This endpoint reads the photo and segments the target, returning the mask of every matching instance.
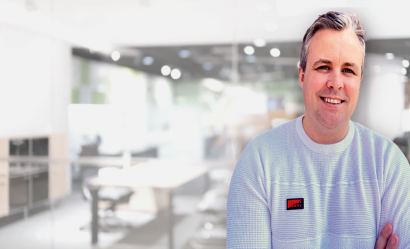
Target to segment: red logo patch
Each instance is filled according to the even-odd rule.
[[[304,209],[304,198],[296,198],[292,199],[287,199],[287,210],[300,209]]]

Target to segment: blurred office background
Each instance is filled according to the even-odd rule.
[[[358,14],[366,30],[366,56],[359,100],[352,119],[394,141],[407,157],[410,126],[410,87],[409,82],[410,36],[408,8],[410,4],[404,1],[366,0],[345,1],[259,0],[172,0],[0,0],[0,202],[0,238],[2,248],[107,248],[114,249],[145,248],[220,249],[226,246],[226,199],[230,178],[237,159],[250,140],[261,133],[304,114],[303,94],[298,82],[298,65],[303,34],[317,16],[330,10],[344,11]]]

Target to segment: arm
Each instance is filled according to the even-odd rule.
[[[383,234],[393,233],[398,236],[391,236],[390,241],[393,237],[399,239],[398,248],[410,248],[410,170],[410,166],[402,152],[394,145],[390,147],[386,157],[384,175],[384,189],[381,201],[381,209],[380,224],[383,225],[387,223],[391,223],[392,227],[389,232],[384,232],[381,226],[378,230],[379,237],[378,240],[385,240]]]
[[[264,170],[262,164],[258,151],[252,141],[242,154],[235,168],[230,185],[227,206],[227,248],[253,248],[258,249],[271,248],[271,238],[270,213],[266,195]]]

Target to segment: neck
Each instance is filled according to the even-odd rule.
[[[303,118],[302,123],[304,129],[308,137],[315,142],[319,144],[332,144],[337,143],[341,141],[345,138],[349,131],[349,121],[341,123],[335,128],[330,128],[326,127],[319,122],[313,122],[306,114]]]

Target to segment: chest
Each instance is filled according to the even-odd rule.
[[[320,241],[324,239],[370,239],[373,244],[372,238],[375,238],[379,221],[381,203],[378,182],[375,180],[340,181],[333,184],[323,184],[312,182],[284,182],[274,181],[270,182],[268,202],[270,207],[272,237],[273,241],[282,242],[309,241]]]

